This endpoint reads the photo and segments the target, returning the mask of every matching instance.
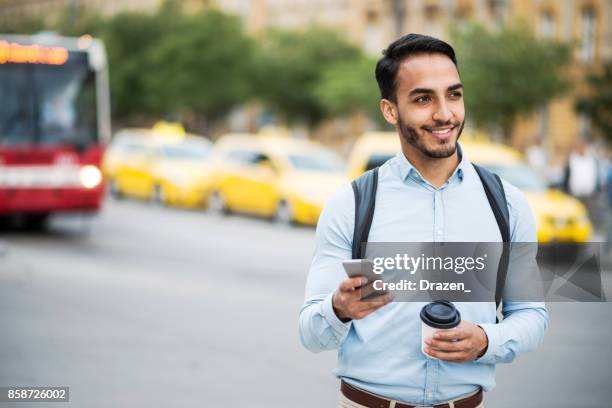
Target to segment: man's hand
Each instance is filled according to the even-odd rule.
[[[440,331],[435,333],[433,337],[425,340],[426,345],[425,352],[431,356],[443,360],[453,362],[466,362],[474,360],[484,354],[488,346],[488,339],[484,330],[479,326],[470,322],[462,321],[457,327],[448,331]]]
[[[390,302],[393,298],[392,294],[388,293],[368,300],[361,301],[361,287],[367,283],[366,277],[355,277],[343,280],[333,295],[332,302],[334,311],[340,320],[346,322],[352,319],[361,319],[372,313]]]

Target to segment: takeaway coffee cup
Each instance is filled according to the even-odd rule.
[[[449,330],[454,328],[459,325],[461,321],[461,317],[459,312],[451,302],[443,300],[432,302],[424,306],[421,310],[420,315],[422,322],[422,352],[428,356],[424,351],[426,338],[432,337],[435,332]]]

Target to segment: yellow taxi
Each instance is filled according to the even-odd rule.
[[[348,166],[349,178],[352,180],[358,177],[365,172],[381,165],[400,151],[400,146],[397,134],[390,132],[367,132],[356,140],[349,155]]]
[[[538,239],[540,243],[563,242],[587,242],[592,234],[592,226],[585,206],[576,199],[558,190],[549,188],[546,183],[540,175],[527,166],[522,155],[518,151],[502,145],[479,141],[462,140],[460,144],[471,161],[492,171],[524,192],[536,218]],[[349,176],[354,179],[365,171],[380,165],[401,150],[397,134],[390,132],[373,132],[365,134],[356,141],[349,159]]]
[[[317,143],[306,140],[268,134],[228,134],[219,139],[215,145],[213,156],[213,178],[209,201],[210,210],[218,212],[235,212],[248,213],[275,219],[282,223],[316,224],[326,199],[344,183],[348,182],[343,161],[334,153]]]
[[[152,129],[124,129],[116,134],[105,155],[103,168],[111,193],[117,197],[128,196],[157,202],[167,206],[198,207],[206,205],[210,180],[210,171],[209,156],[212,149],[212,143],[201,137],[184,133],[178,128],[156,126]]]

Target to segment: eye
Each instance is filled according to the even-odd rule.
[[[417,103],[426,103],[430,101],[431,101],[431,97],[426,95],[416,98],[415,101]]]
[[[458,91],[453,91],[450,93],[450,97],[456,99],[460,99],[462,96],[462,92]]]

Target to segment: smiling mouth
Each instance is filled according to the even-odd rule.
[[[429,128],[425,128],[425,130],[433,135],[438,138],[445,138],[451,135],[452,132],[455,128],[455,126],[448,128],[433,129]]]

